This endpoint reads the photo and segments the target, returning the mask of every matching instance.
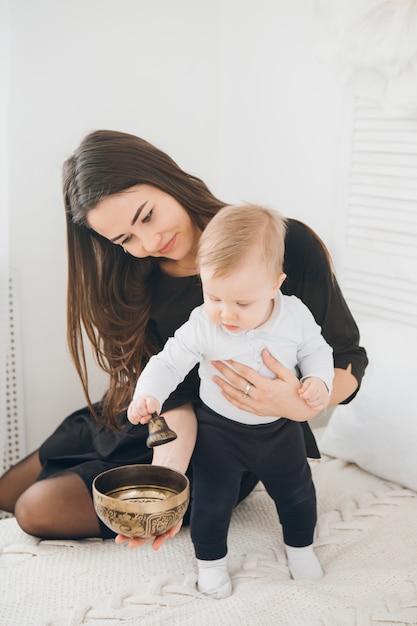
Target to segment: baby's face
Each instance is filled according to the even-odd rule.
[[[218,277],[210,267],[201,267],[200,272],[203,290],[205,309],[210,320],[215,324],[223,327],[229,332],[238,333],[259,327],[269,319],[273,309],[273,301],[280,286],[285,278],[284,274],[275,279],[261,266],[248,260],[228,275]]]

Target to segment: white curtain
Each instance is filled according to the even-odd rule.
[[[9,0],[0,0],[0,143],[0,460],[4,455],[7,443],[7,393],[6,375],[9,345],[9,314],[8,307],[9,297],[8,293],[9,285],[9,238],[8,215],[8,110],[9,75],[9,56],[10,41],[9,18]]]

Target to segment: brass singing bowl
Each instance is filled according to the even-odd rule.
[[[182,519],[188,507],[190,495],[189,480],[185,475],[175,470],[156,465],[137,464],[122,466],[108,470],[100,474],[94,479],[92,487],[94,507],[99,518],[115,533],[133,537],[147,538],[165,533]]]

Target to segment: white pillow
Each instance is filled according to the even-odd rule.
[[[361,332],[361,343],[367,350],[369,362],[359,393],[350,404],[338,406],[334,411],[320,443],[320,449],[325,454],[355,463],[363,469],[375,475],[417,491],[417,328],[403,324],[375,319],[365,319],[358,324]]]

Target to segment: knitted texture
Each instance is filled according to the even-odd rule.
[[[147,545],[135,550],[116,545],[113,540],[41,541],[22,532],[13,518],[0,521],[0,626],[144,625],[149,626],[234,626],[396,626],[417,624],[417,493],[376,477],[344,461],[325,457],[311,463],[318,496],[318,521],[315,544],[316,553],[325,572],[324,578],[317,582],[292,581],[286,563],[281,531],[273,503],[261,485],[234,511],[229,534],[229,566],[233,587],[233,594],[225,600],[215,600],[205,597],[196,590],[196,565],[188,528],[183,529],[156,553]]]

